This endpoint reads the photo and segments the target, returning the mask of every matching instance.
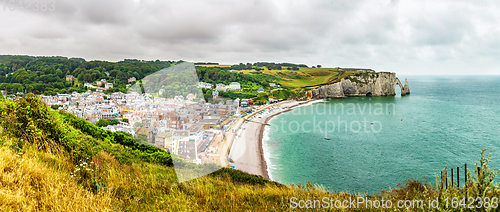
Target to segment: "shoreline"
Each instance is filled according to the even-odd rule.
[[[267,162],[265,159],[263,145],[263,136],[265,128],[266,125],[260,125],[258,131],[259,131],[258,142],[261,167],[261,172],[264,178],[268,180],[271,180],[269,176],[269,172],[267,164]],[[293,108],[306,104],[317,100],[306,100],[304,101],[297,101],[298,104],[292,105],[283,110],[276,113],[271,114],[265,117],[263,123],[268,124],[269,120],[276,116],[281,114],[284,113],[292,111]]]
[[[319,100],[315,99],[310,100],[300,101],[293,100],[281,102],[265,106],[250,115],[243,120],[241,124],[235,131],[233,142],[232,142],[228,156],[229,162],[233,164],[234,168],[250,174],[261,176],[267,180],[271,180],[269,175],[267,162],[265,157],[263,143],[263,139],[265,128],[265,124],[268,124],[269,120],[277,115],[290,111],[295,107],[305,105]]]

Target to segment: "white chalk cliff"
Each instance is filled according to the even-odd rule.
[[[368,72],[359,76],[353,75],[332,84],[322,86],[318,88],[308,91],[307,96],[309,98],[315,99],[332,98],[343,98],[347,96],[395,96],[395,86],[398,85],[401,89],[401,95],[403,96],[411,93],[406,78],[404,87],[396,76],[396,73],[388,72]]]

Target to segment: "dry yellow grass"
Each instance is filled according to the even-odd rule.
[[[129,162],[119,162],[120,154],[127,154],[125,150],[119,148],[114,151],[100,151],[88,157],[79,157],[78,161],[62,148],[57,148],[41,150],[36,148],[36,144],[24,141],[19,137],[12,136],[12,130],[18,129],[0,127],[0,211],[296,211],[303,211],[294,207],[291,199],[318,202],[324,198],[342,203],[350,198],[365,197],[371,200],[390,200],[394,203],[409,199],[422,200],[452,198],[456,197],[460,199],[467,194],[473,197],[498,197],[500,193],[497,183],[489,183],[488,179],[493,180],[497,173],[488,169],[487,165],[490,158],[481,153],[480,167],[481,173],[470,177],[469,187],[458,189],[450,188],[446,191],[415,179],[409,180],[396,188],[372,195],[337,192],[330,193],[320,186],[308,183],[304,186],[286,186],[268,181],[264,182],[253,176],[230,169],[224,169],[231,172],[216,173],[178,184],[174,167],[167,166],[136,160]],[[399,209],[396,211],[429,211],[428,205],[422,208]],[[79,142],[90,142],[80,134],[71,138]],[[328,209],[314,207],[318,210],[338,211],[332,203]],[[361,208],[349,209],[351,211],[367,211],[367,206],[360,205]],[[444,202],[440,201],[440,208],[433,211],[447,208]],[[443,185],[444,181],[438,182],[434,185]],[[20,115],[19,110],[15,114]],[[54,127],[63,128],[59,125]]]
[[[107,194],[95,194],[83,188],[72,180],[69,173],[49,166],[43,163],[38,162],[35,155],[28,153],[22,154],[5,146],[0,146],[0,210],[5,211],[111,211],[111,197]],[[53,154],[52,156],[47,155],[46,159],[56,158]]]

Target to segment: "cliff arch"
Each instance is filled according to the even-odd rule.
[[[405,80],[405,85],[403,85],[394,72],[379,72],[377,73],[368,73],[367,75],[357,76],[356,75],[347,77],[348,79],[343,78],[339,81],[312,89],[309,93],[304,95],[304,98],[314,99],[333,98],[344,98],[347,96],[396,96],[395,88],[397,84],[400,87],[402,96],[404,96],[410,93],[407,80]]]
[[[396,78],[396,85],[398,85],[400,87],[401,91],[401,96],[406,96],[404,95],[410,94],[408,83],[407,79],[405,79],[405,85],[403,86],[399,79],[400,78]]]

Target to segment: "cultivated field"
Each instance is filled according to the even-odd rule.
[[[330,68],[310,68],[300,67],[299,70],[287,70],[287,67],[283,67],[282,70],[266,70],[257,71],[253,69],[251,70],[243,70],[239,72],[246,74],[262,74],[274,76],[281,79],[280,84],[293,88],[310,87],[326,84],[333,82],[347,76],[352,75],[359,73],[362,73],[362,71],[358,71],[354,69]]]

